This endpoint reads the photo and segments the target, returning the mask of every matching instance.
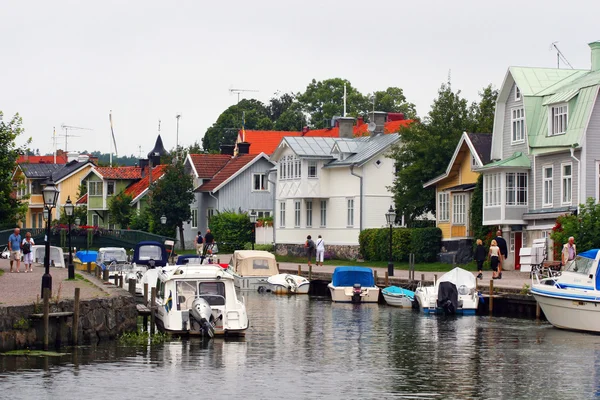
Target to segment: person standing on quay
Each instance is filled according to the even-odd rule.
[[[207,252],[207,250],[211,250],[212,252],[212,247],[214,243],[214,237],[210,229],[207,229],[205,234],[204,241],[204,254],[208,253]]]
[[[325,249],[324,245],[324,241],[321,235],[319,235],[316,244],[316,265],[319,266],[319,262],[322,267],[323,265],[324,255]]]
[[[564,266],[570,261],[574,260],[576,256],[577,252],[576,251],[576,246],[574,242],[575,238],[572,236],[568,238],[568,242],[563,246],[562,255],[562,265]]]
[[[502,255],[502,259],[499,265],[498,266],[498,272],[497,279],[502,279],[502,266],[503,262],[507,259],[508,255],[508,249],[506,241],[502,236],[502,234],[501,230],[497,230],[497,236],[495,239],[496,243],[500,250],[500,254]]]
[[[18,273],[20,272],[21,252],[21,242],[22,238],[20,234],[20,228],[15,228],[13,234],[10,235],[8,241],[8,248],[10,252],[10,272],[13,273],[13,262],[16,262],[16,272]]]
[[[476,243],[477,245],[475,252],[474,258],[477,264],[478,273],[477,278],[479,279],[483,279],[483,275],[482,273],[483,269],[483,265],[486,258],[486,252],[481,239],[477,239]]]
[[[308,266],[311,267],[312,258],[315,250],[315,244],[311,237],[311,235],[308,235],[306,240],[305,247],[307,250]]]
[[[32,267],[33,259],[33,255],[32,248],[35,244],[34,240],[31,237],[31,233],[26,231],[26,236],[23,240],[21,245],[21,249],[23,254],[23,262],[25,266],[25,272],[33,272]]]
[[[204,243],[204,239],[202,236],[200,231],[199,230],[196,238],[195,241],[197,254],[202,255],[203,247]]]
[[[491,268],[493,272],[493,279],[500,279],[498,276],[498,268],[502,261],[502,255],[498,246],[496,240],[492,240],[490,248],[489,253]]]

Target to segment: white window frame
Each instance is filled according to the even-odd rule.
[[[279,227],[281,228],[285,228],[286,220],[286,203],[284,202],[280,202],[280,210]]]
[[[553,165],[542,166],[542,207],[553,207],[553,180],[554,176],[553,171]],[[547,171],[550,171],[551,175],[548,179],[547,175]]]
[[[306,203],[306,226],[307,228],[312,227],[313,206],[313,202],[312,200],[308,200],[304,203]]]
[[[269,184],[266,173],[253,173],[252,176],[252,192],[265,192],[269,191]],[[259,178],[259,186],[265,187],[264,188],[264,189],[259,187],[257,190],[256,185],[256,179],[257,175]]]
[[[446,192],[438,192],[438,220],[441,222],[447,222],[450,220],[449,209],[449,201],[450,195]]]
[[[102,197],[103,195],[103,182],[101,181],[88,181],[88,196],[91,197]],[[100,192],[98,195],[98,186],[100,188]],[[91,190],[93,186],[94,190]]]
[[[548,122],[549,136],[553,136],[565,134],[568,128],[568,103],[561,103],[559,104],[555,104],[548,107],[548,116],[549,120]]]
[[[506,206],[513,206],[520,207],[527,206],[528,202],[528,174],[523,172],[507,172],[505,175],[505,202]],[[509,182],[511,177],[513,183]]]
[[[511,108],[511,143],[512,145],[524,143],[525,139],[526,129],[524,109],[523,107]]]
[[[497,207],[501,205],[501,181],[502,177],[500,173],[495,173],[493,174],[488,174],[484,175],[484,207]]]
[[[100,218],[99,220],[99,215],[95,213],[93,213],[92,216],[92,226],[99,226]]]
[[[477,168],[478,166],[477,160],[475,156],[476,155],[471,155],[471,168]]]
[[[198,209],[193,207],[191,209],[191,216],[190,223],[191,229],[197,229],[198,227]]]
[[[114,196],[116,192],[116,182],[114,181],[107,181],[107,191],[106,189],[107,196]],[[109,189],[111,185],[112,187],[112,193],[109,193]]]
[[[296,228],[300,228],[301,224],[301,204],[300,200],[295,200],[294,203],[294,227]]]
[[[515,95],[514,100],[516,101],[520,101],[522,99],[522,95],[519,87],[515,84]]]
[[[325,228],[327,225],[327,201],[325,200],[321,200],[320,203],[320,227]]]
[[[573,168],[572,163],[562,163],[561,166],[561,203],[564,205],[568,205],[572,204],[572,198]],[[570,174],[566,175],[565,172],[565,167],[570,167]],[[568,199],[564,198],[567,193],[568,195]]]
[[[207,220],[207,224],[209,223],[211,219],[214,215],[215,209],[211,207],[209,208],[207,208],[207,212],[206,214]]]
[[[452,199],[452,221],[453,225],[466,225],[467,218],[466,213],[466,194],[462,193],[453,194]]]
[[[347,227],[354,227],[354,198],[347,198]]]
[[[511,231],[509,235],[509,251],[510,253],[514,253],[515,251],[515,242],[516,236],[515,231]]]
[[[310,159],[307,163],[307,177],[310,179],[314,179],[318,178],[318,165],[317,161],[311,160]],[[313,168],[314,166],[314,174],[311,175],[311,168]]]

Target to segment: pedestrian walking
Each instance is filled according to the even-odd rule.
[[[310,268],[311,266],[312,260],[315,250],[315,244],[311,237],[311,235],[308,235],[305,243],[305,247],[307,251],[308,265]]]
[[[198,255],[202,255],[203,247],[204,243],[204,239],[202,236],[200,231],[198,231],[197,238],[196,236],[195,241],[196,251]]]
[[[501,230],[497,230],[497,236],[495,239],[496,243],[500,250],[500,254],[502,255],[502,259],[499,265],[498,266],[498,276],[497,280],[502,278],[502,268],[503,262],[507,259],[508,255],[508,249],[506,241],[502,236],[502,234]]]
[[[503,261],[503,257],[496,241],[497,240],[492,240],[488,255],[490,259],[491,268],[493,272],[493,276],[492,279],[501,279],[501,275],[498,271],[502,261]]]
[[[204,254],[206,255],[209,249],[212,253],[212,248],[214,244],[214,237],[210,229],[207,229],[204,238]]]
[[[18,273],[20,272],[21,252],[21,244],[22,238],[20,234],[20,228],[15,228],[13,234],[10,235],[8,241],[8,246],[10,254],[10,272],[13,273],[13,263],[16,262],[16,272]]]
[[[562,265],[564,266],[570,261],[574,260],[576,256],[576,246],[574,242],[575,238],[572,236],[568,238],[568,242],[563,246],[561,261],[562,259]]]
[[[485,248],[481,239],[477,239],[476,243],[477,245],[475,251],[474,258],[477,264],[478,273],[477,278],[479,279],[483,279],[483,273],[482,275],[484,261],[486,260],[486,253]]]
[[[318,238],[316,244],[316,265],[319,266],[319,262],[322,267],[323,265],[324,256],[325,248],[324,241],[321,235],[318,235]]]
[[[36,245],[34,241],[31,237],[31,233],[26,231],[26,236],[23,240],[21,244],[21,248],[23,255],[23,261],[25,268],[25,272],[33,272],[32,268],[33,258],[32,246]]]

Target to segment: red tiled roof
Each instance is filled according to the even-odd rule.
[[[79,205],[87,205],[88,198],[88,194],[87,193],[84,195],[76,201],[76,204]]]
[[[17,163],[44,164],[54,164],[54,155],[44,156],[38,156],[22,155],[17,159]],[[66,164],[68,160],[66,155],[56,155],[56,164]]]
[[[126,166],[124,167],[97,167],[96,170],[104,179],[117,179],[132,180],[141,179],[141,168],[137,166]]]
[[[190,154],[190,157],[193,163],[199,178],[204,179],[211,178],[219,171],[233,158],[229,155],[223,154]]]
[[[269,131],[245,130],[245,141],[251,143],[249,150],[250,154],[257,155],[262,152],[269,155],[272,154],[284,137],[295,137],[299,136],[312,137],[331,137],[335,138],[339,137],[339,127],[333,127],[333,128],[310,130],[304,134],[298,131]],[[388,134],[398,132],[403,127],[407,126],[414,121],[411,120],[399,120],[395,121],[386,122],[384,126],[384,133]],[[355,125],[353,130],[355,136],[364,136],[368,135],[367,124]],[[241,141],[241,130],[239,136]]]
[[[124,193],[131,196],[133,200],[134,199],[145,191],[149,187],[150,183],[150,178],[149,174],[147,174],[138,181],[130,185],[125,189]],[[163,176],[167,165],[158,165],[152,169],[152,181],[154,182],[158,179]]]
[[[214,176],[211,180],[205,183],[198,188],[197,191],[208,192],[213,190],[249,163],[257,157],[253,154],[243,154],[233,158],[229,157],[229,162],[219,171]]]

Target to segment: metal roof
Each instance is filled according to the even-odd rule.
[[[521,152],[516,152],[511,156],[502,160],[501,160],[490,163],[482,167],[477,169],[477,171],[499,168],[523,168],[530,169],[531,165],[530,161],[527,155],[526,155]]]
[[[397,132],[393,134],[381,135],[357,138],[352,140],[357,144],[356,152],[343,160],[336,159],[324,166],[326,167],[331,167],[346,166],[354,164],[363,164],[379,153],[389,148],[391,145],[400,140],[400,136]]]
[[[325,137],[284,137],[283,139],[296,154],[301,157],[311,157],[334,158],[330,153],[332,148],[335,143],[336,139]]]
[[[34,164],[24,163],[19,165],[24,174],[27,178],[38,179],[45,179],[51,177],[54,172],[59,169],[65,166],[62,164]]]
[[[79,169],[88,164],[93,164],[89,161],[81,162],[75,160],[70,162],[53,172],[51,177],[53,182],[57,183],[69,175],[75,172]]]

